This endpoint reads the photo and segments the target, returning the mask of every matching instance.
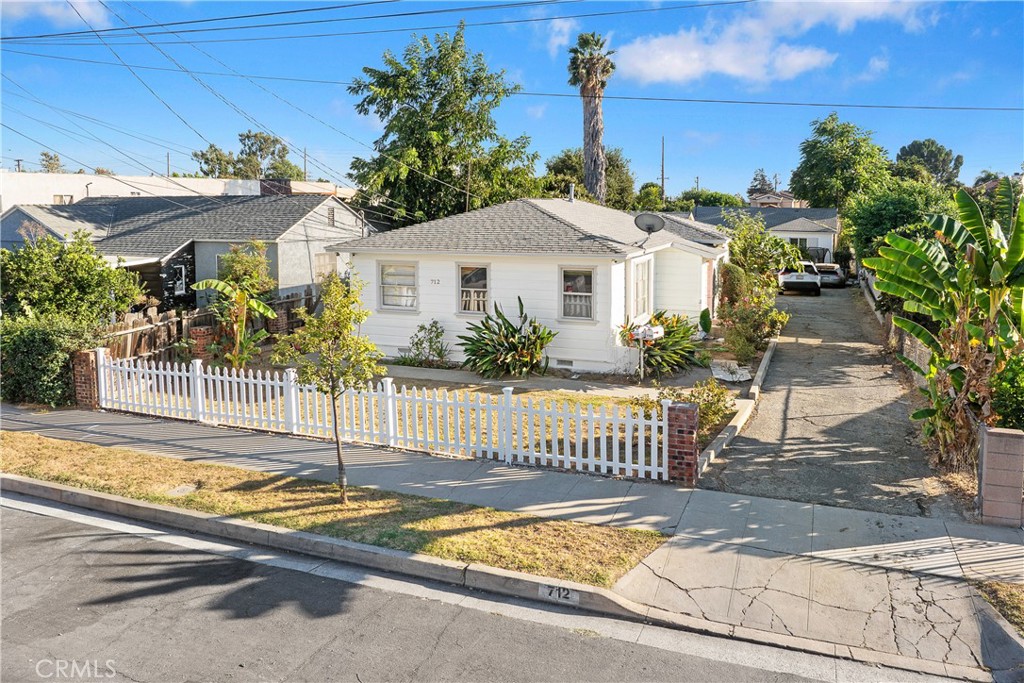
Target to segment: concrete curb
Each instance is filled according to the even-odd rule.
[[[749,419],[753,412],[756,403],[755,399],[736,399],[737,413],[732,419],[715,438],[701,453],[698,457],[697,470],[698,476],[703,474],[708,465],[725,450]]]
[[[930,674],[987,682],[992,680],[991,675],[982,670],[916,659],[811,639],[785,635],[691,617],[636,603],[606,589],[476,564],[452,561],[281,528],[269,525],[140,501],[0,472],[0,490],[20,494],[178,529],[301,554],[543,603],[572,607],[598,614],[708,635],[731,638],[759,644]]]
[[[875,308],[876,300],[874,297],[866,280],[862,280],[860,286],[869,305],[880,325],[884,328],[886,327],[885,317]]]
[[[779,337],[777,336],[770,340],[758,369],[748,390],[748,398],[756,402],[759,398],[761,387],[766,376],[770,363],[778,345]]]

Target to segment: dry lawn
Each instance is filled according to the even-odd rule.
[[[126,450],[45,438],[33,434],[4,432],[0,434],[0,471],[146,501],[239,518],[375,545],[608,587],[666,540],[658,533],[551,520],[443,500],[351,487],[348,506],[339,505],[336,486],[318,481],[266,474],[236,468],[188,462]],[[175,497],[167,493],[183,485],[195,485],[195,492]]]
[[[1020,634],[1024,637],[1024,585],[991,581],[989,582],[981,582],[977,586],[985,597],[1002,615],[1009,622],[1015,627]]]

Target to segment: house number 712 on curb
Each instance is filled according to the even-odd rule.
[[[546,585],[541,585],[539,588],[539,597],[552,601],[566,604],[579,605],[579,592],[565,587]]]

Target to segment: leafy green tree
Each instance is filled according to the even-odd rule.
[[[607,192],[607,164],[603,142],[604,125],[602,108],[603,94],[609,78],[614,71],[615,65],[611,58],[615,51],[606,50],[606,39],[594,32],[578,34],[576,45],[569,50],[570,58],[568,65],[569,85],[579,88],[583,109],[583,178],[586,189],[602,204],[606,204]]]
[[[482,54],[467,52],[463,25],[453,35],[439,34],[432,39],[416,35],[400,57],[385,50],[382,68],[363,67],[364,77],[356,78],[347,92],[361,98],[354,107],[363,116],[373,116],[383,122],[384,132],[374,143],[375,156],[368,159],[356,158],[352,160],[350,177],[372,196],[386,196],[399,224],[435,219],[501,201],[535,194],[539,189],[532,172],[538,157],[528,151],[529,138],[522,136],[510,141],[499,134],[493,112],[505,98],[520,88],[506,80],[504,71],[490,72]]]
[[[927,219],[932,214],[952,214],[957,208],[951,191],[932,182],[921,182],[913,180],[894,179],[884,185],[877,185],[853,198],[844,216],[846,225],[852,229],[852,240],[855,251],[862,258],[876,255],[882,239],[891,231],[910,238],[923,237],[932,234]]]
[[[277,284],[270,274],[271,270],[266,244],[258,240],[253,240],[244,245],[233,244],[229,247],[229,251],[221,257],[218,274],[219,279],[243,289],[252,296],[257,297],[264,295],[274,290]]]
[[[931,172],[919,159],[913,157],[906,159],[900,160],[890,166],[890,174],[895,178],[915,181],[921,183],[933,183],[935,182]]]
[[[621,210],[628,210],[632,207],[635,196],[635,177],[630,168],[630,163],[620,147],[606,150],[606,206]],[[545,162],[548,175],[557,178],[570,178],[576,185],[576,193],[579,198],[595,197],[588,189],[585,195],[581,193],[581,189],[587,189],[584,180],[584,156],[582,148],[572,148],[563,150]]]
[[[289,149],[282,139],[267,133],[249,130],[239,134],[240,150],[237,155],[230,151],[226,152],[216,145],[211,144],[204,150],[193,152],[192,158],[199,163],[199,174],[205,177],[255,179],[265,178],[303,180],[303,170],[288,159]]]
[[[647,211],[664,211],[665,203],[661,195],[661,188],[660,184],[653,182],[647,182],[642,185],[636,196],[633,206],[634,210]]]
[[[967,192],[973,197],[978,204],[986,220],[997,218],[999,184],[988,188],[984,187],[994,180],[1008,179],[1016,197],[1022,193],[1022,179],[1021,175],[1010,176],[987,170],[981,173],[976,180],[974,188],[967,188]]]
[[[982,170],[972,183],[974,187],[990,182],[994,180],[998,180],[1003,177],[1003,174],[990,169]]]
[[[763,168],[758,168],[755,173],[747,190],[747,195],[748,199],[756,195],[774,192],[775,188],[773,183],[767,176]]]
[[[763,217],[736,211],[726,211],[724,217],[726,222],[725,231],[730,236],[729,249],[729,257],[731,263],[749,275],[769,275],[774,278],[776,273],[786,267],[794,266],[800,258],[799,250],[767,229]]]
[[[275,363],[296,365],[299,382],[313,385],[331,397],[332,421],[338,467],[338,482],[342,505],[347,504],[347,478],[341,442],[338,402],[347,389],[362,389],[376,375],[383,375],[386,371],[379,363],[383,355],[368,338],[359,334],[360,325],[371,315],[362,305],[360,297],[363,284],[354,278],[347,283],[333,273],[326,276],[321,286],[323,312],[317,317],[302,308],[295,311],[304,324],[294,332],[281,338],[275,346],[273,358]]]
[[[0,249],[0,289],[2,293],[3,314],[12,318],[58,314],[67,315],[94,325],[109,323],[115,316],[126,312],[143,298],[143,291],[137,273],[110,266],[97,251],[85,232],[77,232],[68,244],[48,235],[33,238],[18,250]]]
[[[43,172],[54,173],[64,173],[66,170],[60,158],[59,154],[46,151],[42,151],[39,156],[41,169]]]
[[[1008,357],[1021,351],[1024,326],[1024,199],[1016,203],[1011,183],[1005,178],[998,189],[996,220],[987,222],[975,200],[962,188],[956,194],[957,216],[933,216],[930,222],[936,237],[914,240],[889,232],[877,257],[866,259],[864,264],[876,271],[878,289],[903,299],[905,312],[931,318],[939,328],[935,333],[906,317],[894,317],[893,323],[920,341],[931,353],[927,368],[901,357],[902,362],[928,380],[924,392],[933,405],[914,413],[913,418],[926,420],[926,434],[937,439],[942,463],[958,471],[976,465],[978,421],[993,423],[996,417],[991,409],[991,380],[1002,368]]]
[[[889,179],[889,163],[884,149],[873,142],[870,131],[866,131],[851,123],[843,122],[834,111],[826,118],[812,122],[812,135],[800,144],[801,160],[791,177],[790,188],[796,197],[808,201],[812,207],[837,208],[841,214],[845,213],[851,198],[859,192],[869,191]]]
[[[679,200],[688,200],[693,202],[697,206],[743,207],[743,202],[741,198],[733,194],[703,189],[692,189],[681,193],[678,197]]]
[[[896,159],[897,164],[904,161],[916,160],[926,168],[937,183],[947,186],[957,185],[958,177],[964,160],[962,155],[954,155],[952,150],[942,145],[933,139],[929,138],[924,140],[915,140],[901,148],[897,154]]]

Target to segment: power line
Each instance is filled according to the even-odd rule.
[[[236,104],[227,98],[196,75],[192,73],[164,50],[153,44],[154,48],[172,62],[174,66],[194,80],[227,105],[234,111],[257,127],[276,137],[282,138],[277,134],[251,116]],[[343,176],[333,169],[312,159],[313,164],[330,174],[335,175],[340,181]],[[201,48],[193,46],[193,48],[218,62],[223,68],[230,69],[224,62]],[[123,24],[127,24],[123,17],[100,0],[100,4],[114,14]],[[130,7],[147,18],[156,19],[129,3],[125,3]],[[353,187],[357,193],[363,190]],[[373,200],[373,196],[368,194],[369,199]],[[152,45],[152,40],[145,40]],[[342,179],[342,184],[346,184]]]
[[[584,0],[530,0],[525,2],[514,2],[489,5],[477,5],[360,16],[356,17],[337,17],[328,19],[308,20],[293,22],[280,22],[219,27],[142,32],[138,29],[170,26],[207,21],[222,21],[261,15],[241,15],[189,22],[156,23],[139,26],[126,26],[100,30],[69,32],[62,34],[51,34],[47,36],[6,37],[1,40],[26,40],[36,38],[69,37],[80,39],[88,39],[100,33],[117,32],[112,38],[130,37],[120,32],[132,31],[139,35],[158,35],[214,32],[322,24],[327,23],[343,23],[358,21],[434,15],[503,9],[512,9],[582,2]],[[381,0],[381,2],[371,2],[335,7],[339,8],[356,7],[361,5],[391,3],[399,0]]]
[[[189,25],[232,20],[296,14],[303,13],[327,11],[372,5],[394,3],[400,0],[373,0],[371,1],[341,5],[337,5],[270,12],[191,20],[135,26],[127,28],[151,28],[161,26]],[[126,27],[111,27],[113,28],[74,31],[23,36],[7,36],[0,40],[17,40],[39,38],[64,37],[79,35],[94,35],[104,33],[126,31]]]
[[[699,104],[718,104],[733,105],[877,109],[904,110],[1017,112],[1024,111],[1024,107],[916,105],[869,103],[751,100],[614,95],[605,94],[602,99],[621,101]],[[279,76],[257,75],[208,71],[193,71],[199,75],[214,76],[327,85],[352,85],[350,81]],[[4,47],[0,50],[23,55],[59,60],[114,66],[123,66],[115,62],[28,52]],[[569,98],[582,97],[577,93],[559,93],[528,91],[518,91],[510,95],[519,96]],[[132,65],[134,69],[179,73],[179,70],[165,67]]]
[[[385,34],[450,29],[456,29],[463,25],[468,28],[548,22],[563,19],[573,19],[628,15],[644,13],[663,12],[701,8],[748,4],[759,0],[726,0],[719,2],[707,2],[682,5],[654,7],[637,9],[582,13],[556,16],[498,20],[483,22],[461,22],[457,24],[381,29],[370,29],[359,31],[337,32],[292,35],[210,39],[191,41],[193,43],[225,43],[284,40]],[[19,44],[68,46],[73,47],[88,47],[95,44],[83,41],[73,42],[24,41]],[[176,41],[158,41],[158,44],[187,44],[187,39]],[[122,45],[142,45],[137,41],[116,43]]]

